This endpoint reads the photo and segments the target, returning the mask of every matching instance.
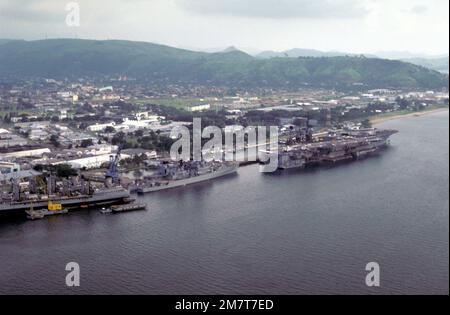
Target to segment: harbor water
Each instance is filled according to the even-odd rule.
[[[392,147],[378,156],[333,167],[324,167],[302,171],[289,171],[273,174],[260,174],[257,165],[242,167],[235,175],[178,189],[159,192],[138,197],[138,201],[147,203],[147,210],[107,216],[97,211],[85,211],[47,218],[40,221],[0,221],[0,294],[344,294],[449,294],[449,116],[447,111],[423,116],[389,121],[377,126],[401,131],[392,137]],[[65,265],[76,261],[80,266],[81,286],[74,288],[65,287]],[[366,265],[369,261],[380,264],[381,288],[366,287]]]

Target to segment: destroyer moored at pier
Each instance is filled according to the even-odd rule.
[[[185,162],[181,161],[177,163],[162,163],[159,168],[158,173],[153,176],[145,178],[138,186],[137,191],[140,194],[149,193],[168,189],[180,187],[205,181],[225,176],[231,174],[236,173],[239,166],[239,163],[225,162],[203,162],[189,161]]]

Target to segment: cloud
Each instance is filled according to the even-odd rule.
[[[2,0],[0,7],[0,18],[3,19],[24,21],[34,23],[32,22],[41,23],[49,23],[61,20],[61,18],[58,14],[64,13],[65,3],[54,0],[45,0],[41,1],[33,0]]]
[[[422,14],[428,11],[428,7],[423,5],[417,5],[413,7],[410,11],[411,13],[418,14]]]
[[[18,10],[13,8],[9,9],[0,10],[0,18],[3,19],[31,22],[43,23],[54,22],[59,21],[58,16],[50,12],[37,12],[33,10],[27,9],[22,9]]]
[[[289,18],[353,18],[366,16],[369,12],[365,5],[368,3],[364,0],[267,0],[174,0],[176,4],[185,10],[200,15],[221,15],[278,19]]]

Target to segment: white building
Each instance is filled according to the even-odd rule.
[[[92,132],[99,132],[103,131],[108,127],[114,127],[116,126],[115,122],[110,122],[112,123],[100,124],[96,123],[95,125],[90,125],[92,126],[87,127],[88,130]]]
[[[116,152],[119,146],[107,144],[95,144],[97,145],[89,146],[89,147],[85,149],[84,154],[96,156],[100,155],[111,154],[112,152]]]
[[[47,148],[43,148],[39,149],[35,149],[22,151],[18,151],[6,153],[2,154],[2,157],[6,159],[16,158],[31,157],[40,157],[44,154],[47,153],[51,153],[51,150]]]
[[[149,116],[149,119],[133,120],[128,119],[128,118],[124,119],[123,123],[120,124],[115,126],[116,130],[121,131],[127,132],[131,132],[135,130],[144,129],[152,129],[153,124],[154,125],[158,125],[161,117],[159,116]],[[153,120],[152,117],[156,117]]]
[[[59,116],[57,117],[61,120],[68,118],[67,112],[68,111],[64,109],[62,111],[61,109]]]
[[[205,104],[201,105],[194,105],[189,107],[188,110],[192,112],[203,111],[208,110],[212,107],[211,106],[210,104]]]
[[[103,95],[101,99],[104,100],[114,101],[121,100],[121,97],[119,95],[115,95],[111,94],[109,95]]]
[[[99,90],[97,91],[102,92],[113,92],[113,90],[114,90],[112,86],[107,86],[105,87],[99,88]]]
[[[72,92],[68,91],[63,91],[61,92],[57,92],[57,96],[59,96],[59,97],[67,99],[68,98],[72,98],[73,94]]]
[[[16,122],[15,127],[26,130],[39,129],[44,130],[50,127],[51,123],[47,121],[43,122],[31,122],[17,123]]]
[[[20,165],[13,163],[8,162],[0,161],[0,173],[3,174],[11,173],[20,171]]]
[[[140,121],[142,120],[150,122],[156,122],[160,120],[164,120],[165,118],[165,117],[157,115],[154,115],[149,112],[145,111],[147,112],[139,112],[135,114],[136,120]]]
[[[54,127],[59,130],[62,131],[67,131],[70,129],[66,126],[60,125],[59,124],[55,124]]]
[[[38,129],[33,129],[31,130],[30,130],[28,138],[31,140],[36,141],[41,141],[45,140],[49,138],[49,133],[44,130]]]
[[[3,132],[0,129],[0,146],[1,148],[5,148],[15,146],[23,146],[27,144],[27,140],[17,135]],[[0,159],[3,155],[4,154],[0,154]]]
[[[101,167],[104,163],[108,163],[111,159],[111,155],[109,154],[103,154],[105,155],[100,155],[67,161],[62,161],[54,163],[52,165],[68,164],[72,166],[72,168],[76,169],[80,169],[84,168],[89,169],[97,168]],[[121,154],[120,159],[122,160],[128,158],[130,158],[130,156],[125,154]]]

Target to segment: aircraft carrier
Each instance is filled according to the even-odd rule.
[[[280,142],[278,152],[263,151],[262,153],[267,155],[265,159],[278,155],[278,169],[287,169],[304,168],[313,165],[330,164],[346,161],[356,160],[360,158],[374,154],[388,147],[390,143],[389,137],[399,131],[393,130],[382,130],[374,128],[364,128],[360,129],[331,129],[314,134],[310,129],[302,130]]]

